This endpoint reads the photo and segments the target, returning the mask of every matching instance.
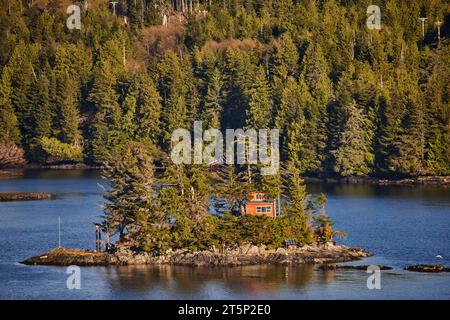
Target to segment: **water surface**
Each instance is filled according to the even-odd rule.
[[[394,270],[382,272],[382,290],[368,290],[366,284],[368,274],[364,271],[353,270],[321,271],[311,265],[291,267],[271,266],[255,266],[231,268],[201,268],[162,266],[86,267],[81,269],[81,290],[69,290],[66,286],[67,275],[65,267],[37,266],[25,266],[17,263],[29,257],[51,249],[58,245],[58,217],[61,217],[61,242],[64,247],[93,249],[95,237],[93,222],[100,221],[102,197],[102,191],[98,184],[104,184],[97,171],[30,170],[22,177],[0,180],[0,192],[29,191],[42,191],[57,194],[55,200],[0,203],[0,299],[450,299],[450,274],[422,274],[403,271],[404,265],[420,263],[440,263],[450,266],[450,189],[430,186],[391,186],[316,184],[308,185],[308,190],[314,194],[323,192],[329,197],[328,212],[336,223],[335,228],[348,232],[349,238],[337,241],[352,246],[359,246],[373,252],[376,256],[349,264],[381,264],[393,266]],[[444,259],[435,258],[439,253]]]

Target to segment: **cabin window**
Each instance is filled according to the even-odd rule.
[[[271,211],[271,206],[257,206],[256,209],[257,213],[270,213]]]
[[[263,199],[263,195],[261,194],[257,194],[256,197],[257,200],[262,200]]]

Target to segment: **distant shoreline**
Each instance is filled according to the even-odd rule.
[[[404,178],[399,179],[391,178],[379,178],[373,177],[363,176],[361,177],[335,177],[333,178],[329,177],[325,178],[309,177],[303,177],[306,183],[319,183],[342,184],[363,184],[386,185],[425,185],[450,186],[450,176],[424,176]]]
[[[341,184],[363,184],[386,185],[423,185],[450,186],[450,176],[423,176],[403,178],[383,177],[357,176],[359,177],[323,177],[303,176],[304,181],[307,183],[318,183]],[[0,169],[0,179],[20,176],[25,170],[49,170],[47,169],[56,170],[100,170],[101,166],[94,166],[83,164],[46,165],[38,165],[32,164],[19,168],[10,168]]]

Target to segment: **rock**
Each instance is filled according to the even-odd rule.
[[[248,255],[258,255],[260,253],[260,249],[256,246],[254,245],[250,247],[247,252]]]
[[[416,272],[432,273],[449,272],[450,272],[450,268],[445,267],[442,265],[431,265],[423,264],[419,264],[417,265],[411,265],[404,268],[404,270]]]
[[[250,249],[253,246],[250,244],[244,244],[242,245],[241,245],[239,249],[239,253],[246,254],[247,254]]]
[[[276,253],[281,254],[287,254],[287,250],[284,248],[277,248]]]
[[[286,260],[282,260],[282,261],[278,263],[284,266],[288,266],[291,265],[291,261],[288,259],[284,259]]]
[[[21,262],[22,263],[28,265],[51,265],[62,266],[77,265],[82,266],[105,265],[109,265],[108,255],[110,254],[83,250],[73,249],[57,248],[43,255],[33,257]]]
[[[335,270],[339,269],[350,270],[362,270],[366,271],[368,269],[369,265],[361,265],[357,266],[347,265],[325,264],[322,265],[318,267],[319,270]],[[378,266],[380,270],[392,270],[392,267],[387,266],[383,265],[379,265],[381,266]]]

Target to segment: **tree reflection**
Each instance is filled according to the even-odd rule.
[[[106,268],[99,270],[114,291],[128,292],[146,294],[152,297],[157,296],[157,292],[163,292],[172,297],[206,297],[212,298],[232,292],[235,297],[241,296],[258,298],[263,297],[269,298],[281,291],[302,290],[315,283],[327,283],[333,281],[334,272],[324,272],[315,270],[314,265],[289,266],[261,265],[238,267],[199,267],[169,266],[164,265],[160,266],[126,266]]]

